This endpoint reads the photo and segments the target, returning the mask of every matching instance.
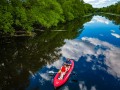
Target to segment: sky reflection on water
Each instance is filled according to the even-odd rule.
[[[100,16],[94,16],[90,22],[84,24],[84,29],[82,33],[83,34],[78,34],[78,37],[75,39],[79,39],[83,37],[89,37],[98,38],[100,40],[105,41],[114,45],[118,46],[119,48],[120,44],[120,40],[119,37],[120,39],[120,34],[119,25],[117,25],[113,24],[113,21],[110,21],[104,17]]]
[[[53,86],[52,81],[53,81],[53,77],[49,76],[47,72],[52,71],[57,72],[61,65],[62,65],[64,57],[71,58],[75,60],[75,66],[74,71],[76,74],[76,76],[72,75],[71,76],[67,83],[62,87],[61,86],[60,90],[74,90],[72,89],[79,90],[119,90],[120,86],[120,33],[119,26],[112,23],[114,22],[110,21],[104,17],[100,16],[94,16],[92,20],[89,22],[84,24],[84,29],[82,33],[78,35],[75,39],[70,40],[66,39],[64,40],[65,44],[58,49],[62,50],[60,52],[62,55],[59,60],[55,61],[53,64],[49,64],[41,69],[34,75],[31,77],[30,78],[30,84],[27,90],[31,90],[36,88],[42,90],[53,90]]]
[[[107,42],[103,41],[100,40],[96,38],[82,37],[82,39],[80,40],[66,40],[66,43],[62,48],[61,54],[62,52],[63,56],[75,59],[77,62],[81,56],[85,56],[86,57],[86,61],[89,62],[93,61],[92,60],[93,55],[97,60],[98,58],[98,63],[99,61],[100,60],[104,59],[99,57],[99,56],[103,55],[105,60],[104,64],[108,67],[110,68],[107,68],[107,72],[114,75],[115,77],[117,77],[115,76],[120,77],[120,48],[113,45]],[[105,68],[101,66],[100,68]]]

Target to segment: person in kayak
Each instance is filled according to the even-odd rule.
[[[65,62],[65,63],[67,67],[67,71],[70,69],[71,63],[70,59],[68,57]]]
[[[64,75],[65,75],[67,70],[66,65],[65,63],[61,68],[60,73],[60,77],[58,78],[59,80],[63,79]]]
[[[71,65],[71,62],[69,58],[67,58],[65,62],[67,65]]]

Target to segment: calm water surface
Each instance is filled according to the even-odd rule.
[[[15,38],[9,39],[9,38],[2,40],[2,47],[0,52],[2,56],[2,58],[0,62],[0,90],[54,90],[53,83],[53,81],[54,75],[51,75],[47,72],[52,71],[57,72],[58,70],[61,66],[65,59],[65,57],[74,59],[75,65],[73,72],[76,74],[71,74],[69,80],[61,87],[57,90],[120,90],[120,21],[119,23],[120,17],[110,16],[102,16],[96,15],[94,16],[88,17],[82,21],[76,21],[68,24],[64,26],[61,26],[61,25],[54,30],[45,32],[40,32],[40,34],[33,38]],[[59,28],[59,31],[55,31],[58,30]]]

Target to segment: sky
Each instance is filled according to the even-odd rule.
[[[114,4],[119,1],[120,1],[120,0],[84,0],[85,3],[89,3],[90,4],[95,8],[99,8],[108,6]]]

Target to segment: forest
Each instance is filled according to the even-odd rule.
[[[45,28],[49,28],[53,26],[57,26],[59,22],[60,23],[65,23],[70,21],[76,18],[80,18],[83,16],[91,13],[94,12],[92,5],[86,3],[85,4],[83,0],[1,0],[0,3],[0,33],[4,34],[6,33],[9,35],[13,35],[18,31],[24,31],[28,33],[29,34],[36,28],[42,29]]]
[[[106,7],[100,8],[96,8],[96,11],[99,12],[103,12],[116,14],[120,14],[120,1],[112,5]]]
[[[74,18],[79,18],[79,19],[86,15],[88,15],[95,12],[96,10],[97,14],[99,12],[107,13],[120,14],[120,2],[118,2],[113,5],[107,6],[108,7],[98,8],[93,8],[92,5],[86,3],[82,0],[1,0],[0,5],[0,34],[14,35],[18,32],[21,31],[25,32],[25,33],[30,35],[35,29],[48,29],[54,26],[56,26],[60,23],[67,23],[70,21],[76,19]]]

